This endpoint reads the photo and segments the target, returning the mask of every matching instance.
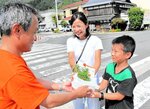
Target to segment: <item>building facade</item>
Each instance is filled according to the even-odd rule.
[[[63,7],[64,13],[65,17],[64,15],[64,20],[70,20],[71,17],[73,13],[78,11],[83,12],[84,12],[84,10],[82,6],[88,2],[88,0],[81,0],[81,1],[70,4]]]
[[[56,16],[56,10],[52,10],[54,9],[50,10],[41,11],[40,14],[42,17],[42,21],[39,25],[39,31],[41,32],[45,31],[49,31],[53,28],[56,28],[56,25],[52,18],[54,16]],[[58,26],[64,17],[64,15],[63,10],[58,10],[58,15],[62,16],[62,19],[58,19]]]
[[[83,9],[86,10],[87,14],[86,13],[89,23],[90,24],[95,25],[97,30],[104,30],[102,29],[109,30],[110,28],[110,24],[112,19],[115,18],[119,18],[123,19],[128,22],[128,17],[127,13],[128,9],[129,9],[134,6],[137,6],[129,1],[131,0],[89,0],[84,6],[83,4]]]
[[[128,0],[80,0],[82,1],[78,2],[68,5],[63,8],[65,17],[64,16],[64,20],[70,20],[71,17],[74,12],[79,11],[84,12],[86,15],[89,22],[90,29],[93,30],[109,30],[110,28],[110,24],[112,19],[115,18],[119,18],[123,19],[128,22],[128,18],[127,11],[132,7],[137,5],[134,4],[130,2],[132,1]]]

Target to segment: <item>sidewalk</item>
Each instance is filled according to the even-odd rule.
[[[41,32],[43,33],[38,33],[38,35],[42,36],[51,37],[55,37],[53,38],[64,36],[69,36],[73,35],[73,32],[62,32],[58,33],[50,32]]]

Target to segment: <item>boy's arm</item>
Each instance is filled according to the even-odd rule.
[[[108,80],[103,79],[101,83],[100,82],[98,91],[101,91],[105,89],[108,85]]]
[[[121,100],[126,96],[118,92],[115,93],[103,93],[103,99],[112,100]]]
[[[125,96],[122,94],[118,92],[114,93],[110,93],[96,92],[96,91],[92,93],[91,96],[93,98],[100,98],[110,100],[122,100]]]
[[[96,91],[92,93],[91,97],[94,98],[101,98],[111,100],[121,100],[126,96],[118,92],[114,93],[104,93],[100,91],[104,90],[108,85],[108,80],[103,79],[99,86],[99,89]]]

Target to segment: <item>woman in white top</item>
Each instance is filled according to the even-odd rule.
[[[74,13],[70,21],[70,25],[71,24],[74,36],[74,37],[69,38],[67,41],[67,49],[69,61],[70,67],[73,69],[78,61],[82,63],[84,63],[88,66],[95,69],[95,78],[97,78],[96,82],[94,82],[98,84],[98,77],[97,73],[100,67],[101,61],[101,52],[103,48],[102,42],[101,39],[96,36],[91,35],[89,31],[89,27],[87,19],[85,15],[81,12],[78,12]],[[85,99],[83,98],[79,98],[75,100],[74,101],[74,109],[85,109],[85,100],[87,100],[87,105],[88,109],[99,109],[101,108],[99,99],[95,98],[89,98]],[[83,49],[84,48],[84,49],[83,53],[81,57],[80,56],[81,53]],[[84,46],[86,42],[86,45],[85,48],[84,47]],[[79,56],[80,58],[79,60]]]

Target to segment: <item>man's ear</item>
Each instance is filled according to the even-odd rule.
[[[22,28],[21,25],[17,24],[14,24],[11,29],[11,34],[19,37],[21,33]]]

